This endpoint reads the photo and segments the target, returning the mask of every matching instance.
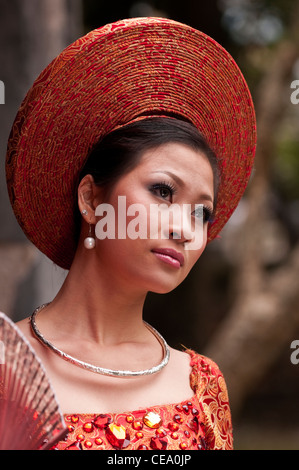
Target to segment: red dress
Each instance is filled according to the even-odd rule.
[[[130,412],[119,413],[69,414],[64,416],[69,432],[65,440],[58,443],[54,449],[59,450],[197,450],[231,450],[233,446],[231,416],[226,386],[223,376],[215,363],[209,359],[192,351],[188,350],[191,358],[191,366],[190,383],[194,394],[190,399],[178,404],[160,405]]]

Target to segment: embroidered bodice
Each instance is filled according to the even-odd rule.
[[[223,376],[215,363],[209,359],[192,351],[188,350],[191,360],[190,384],[194,394],[190,399],[180,403],[155,406],[130,412],[116,413],[68,414],[64,416],[69,432],[64,441],[60,441],[54,448],[58,450],[168,450],[194,450],[217,449],[230,450],[233,446],[231,417],[226,386]]]

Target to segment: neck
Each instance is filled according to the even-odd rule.
[[[125,280],[121,280],[110,272],[102,272],[98,262],[89,262],[77,256],[61,289],[56,297],[48,307],[46,314],[51,316],[64,332],[64,324],[66,331],[75,336],[77,335],[98,344],[111,344],[136,338],[141,340],[149,334],[142,320],[143,307],[146,296],[145,292],[136,292],[129,286]]]

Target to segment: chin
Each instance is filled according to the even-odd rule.
[[[167,294],[173,291],[176,287],[173,288],[165,289],[160,288],[162,289],[153,289],[148,292],[150,292],[156,294]]]
[[[156,294],[166,294],[171,292],[177,288],[183,281],[182,281],[178,283],[167,283],[163,282],[159,284],[158,283],[150,289],[148,291]]]

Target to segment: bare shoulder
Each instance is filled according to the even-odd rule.
[[[169,363],[171,371],[178,377],[186,378],[187,381],[189,381],[189,377],[191,370],[191,365],[190,356],[188,352],[182,351],[176,349],[170,348],[170,363]]]
[[[172,348],[170,348],[171,355],[173,359],[179,366],[183,366],[188,367],[190,364],[190,354],[189,356],[188,352],[179,350]]]

